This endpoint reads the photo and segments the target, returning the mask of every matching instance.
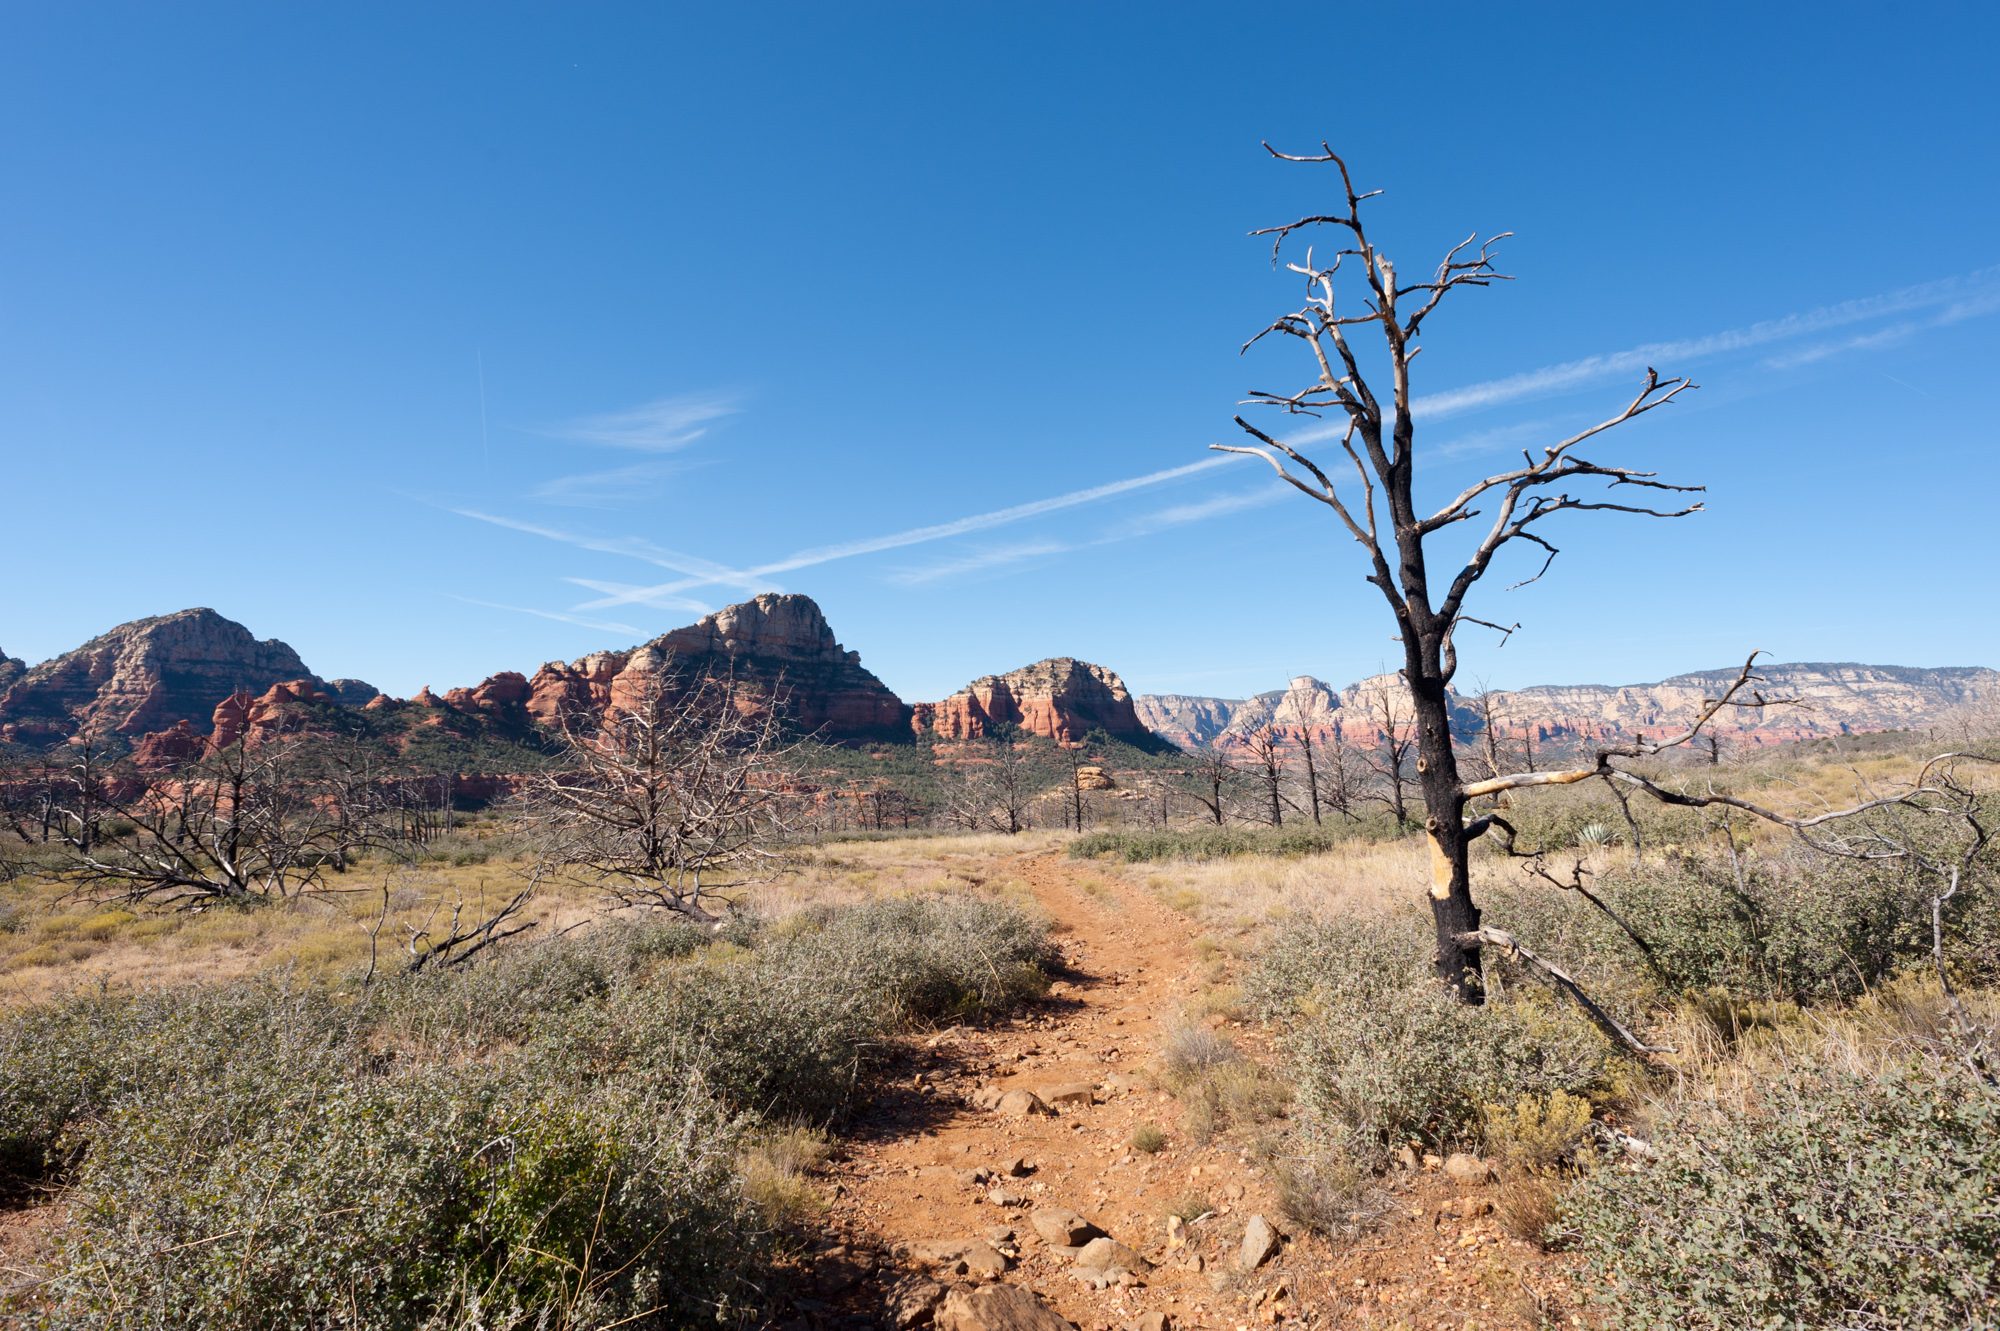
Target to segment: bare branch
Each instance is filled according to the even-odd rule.
[[[1620,1023],[1590,997],[1568,973],[1532,952],[1507,931],[1486,925],[1470,936],[1461,936],[1461,941],[1479,943],[1495,947],[1510,958],[1538,972],[1577,1001],[1596,1025],[1630,1052],[1643,1056],[1677,1052],[1670,1046],[1649,1045]]]

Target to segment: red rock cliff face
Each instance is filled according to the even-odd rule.
[[[472,690],[452,690],[443,701],[459,709],[500,717],[516,716],[546,728],[573,717],[593,725],[614,709],[634,707],[659,684],[711,675],[734,679],[744,708],[777,707],[799,728],[832,740],[878,738],[904,731],[910,710],[837,641],[817,603],[802,595],[763,594],[629,650],[595,653],[573,662],[546,663],[529,679],[513,673],[494,676]]]
[[[927,731],[942,739],[978,738],[1003,725],[1015,725],[1024,733],[1065,742],[1079,741],[1093,728],[1121,738],[1152,738],[1135,711],[1131,697],[1119,676],[1103,667],[1069,658],[1051,658],[1008,673],[981,677],[940,703],[920,704],[913,710],[912,727],[920,733]]]
[[[194,609],[125,623],[68,653],[21,672],[0,693],[0,737],[44,744],[82,734],[135,736],[172,728],[181,720],[200,725],[209,718],[218,701],[241,689],[259,693],[278,682],[312,677],[293,649],[278,640],[256,640],[246,628],[208,609]]]

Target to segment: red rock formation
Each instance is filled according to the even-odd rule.
[[[552,728],[571,717],[593,726],[612,710],[638,706],[651,691],[708,676],[731,679],[746,710],[778,706],[797,727],[836,740],[876,738],[902,731],[909,709],[836,640],[819,607],[806,596],[763,594],[629,650],[594,653],[571,663],[547,662],[529,680],[511,672],[494,676],[475,688],[454,690],[442,701],[467,713],[506,718],[518,710],[540,727]]]
[[[532,692],[528,679],[518,672],[508,671],[494,675],[473,688],[453,688],[444,695],[443,703],[460,711],[483,716],[504,723],[519,723],[527,719],[526,704],[531,700]]]
[[[983,676],[941,702],[917,705],[912,711],[912,728],[946,740],[978,738],[1003,725],[1017,726],[1023,733],[1066,742],[1078,741],[1095,728],[1119,739],[1152,738],[1134,710],[1132,699],[1118,675],[1102,667],[1070,658],[1050,658],[1002,675]]]
[[[208,609],[193,609],[125,623],[72,651],[20,673],[0,694],[0,737],[44,744],[80,734],[137,736],[170,728],[180,721],[205,721],[219,700],[240,689],[260,691],[277,682],[311,676],[292,648],[276,640],[257,641],[244,627]]]
[[[334,700],[318,689],[316,680],[302,679],[272,685],[264,693],[253,697],[247,690],[234,693],[217,705],[212,715],[212,729],[207,743],[211,751],[228,747],[240,740],[253,748],[279,735],[305,729],[305,719],[298,716],[292,705],[300,703],[329,703]]]
[[[170,729],[145,735],[135,742],[132,752],[133,764],[143,772],[171,771],[202,757],[207,748],[207,738],[183,718]]]

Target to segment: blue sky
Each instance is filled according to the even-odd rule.
[[[1409,272],[1470,232],[1514,231],[1502,264],[1518,281],[1458,298],[1431,320],[1418,370],[1423,488],[1440,494],[1617,407],[1649,360],[1703,390],[1620,433],[1599,458],[1709,485],[1708,512],[1675,524],[1577,516],[1547,579],[1512,593],[1498,574],[1473,612],[1525,627],[1502,650],[1468,640],[1460,684],[1645,680],[1743,657],[1995,665],[1992,368],[2000,347],[1991,9],[1680,5],[1671,16],[1625,6],[655,5],[76,5],[1,12],[0,429],[12,571],[0,588],[0,648],[35,662],[126,618],[203,603],[296,646],[313,668],[405,693],[638,641],[761,587],[811,593],[867,664],[908,699],[1055,653],[1103,661],[1139,690],[1246,694],[1305,671],[1343,682],[1394,659],[1384,608],[1331,517],[1248,462],[1211,456],[1245,390],[1302,383],[1296,348],[1236,348],[1298,296],[1248,231],[1330,204],[1329,179],[1261,152],[1333,141],[1380,200],[1375,237]]]

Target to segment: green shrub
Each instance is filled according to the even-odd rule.
[[[1744,1328],[1968,1328],[2000,1325],[2000,1100],[1946,1068],[1909,1066],[1874,1077],[1822,1069],[1766,1082],[1752,1105],[1686,1105],[1655,1134],[1656,1160],[1598,1172],[1566,1198],[1559,1224],[1603,1282],[1603,1302],[1610,1325],[1629,1328],[1672,1326],[1704,1331]]]
[[[1049,950],[1040,927],[1015,908],[973,897],[908,898],[809,914],[758,934],[756,947],[713,952],[697,964],[664,967],[646,984],[624,988],[602,1007],[573,1008],[545,1022],[537,1040],[542,1056],[591,1077],[646,1078],[698,1068],[727,1103],[752,1114],[820,1123],[835,1121],[852,1109],[859,1081],[891,1031],[903,1026],[997,1010],[1042,989]]]
[[[1431,972],[1427,932],[1412,915],[1383,919],[1300,924],[1280,931],[1248,987],[1254,1003],[1288,1027],[1284,1046],[1302,1124],[1363,1165],[1381,1161],[1395,1145],[1415,1138],[1445,1150],[1472,1141],[1485,1104],[1556,1093],[1584,1094],[1605,1084],[1615,1053],[1577,1008],[1526,980],[1509,985],[1478,1008],[1461,1005]]]
[[[654,1325],[712,1321],[715,1307],[739,1296],[740,1265],[757,1247],[729,1173],[738,1133],[711,1098],[685,1084],[626,1101],[525,1084],[502,1069],[428,1068],[392,1076],[329,1078],[286,1065],[239,1085],[193,1090],[150,1104],[128,1104],[111,1117],[78,1174],[58,1245],[47,1327],[259,1327],[592,1326],[661,1309]]]
[[[184,1086],[216,1084],[247,1060],[275,1058],[277,1051],[302,1062],[318,1060],[347,1042],[350,1022],[315,996],[242,983],[210,988],[162,991],[126,996],[88,991],[7,1014],[0,1021],[0,1189],[47,1177],[75,1159],[87,1145],[93,1120],[124,1100],[147,1101]]]
[[[1043,991],[1054,957],[1043,926],[1009,903],[965,895],[935,895],[889,899],[839,910],[807,913],[781,938],[761,943],[759,951],[773,967],[813,973],[829,984],[854,986],[875,994],[885,1006],[884,1019],[896,1025],[941,1023],[1001,1011]]]
[[[1635,1001],[1716,992],[1734,999],[1777,999],[1806,1002],[1856,997],[1908,964],[1928,958],[1931,946],[1930,894],[1939,889],[1904,860],[1854,860],[1797,847],[1751,859],[1741,880],[1721,852],[1679,853],[1606,872],[1594,885],[1597,893],[1649,943],[1650,961],[1613,922],[1580,897],[1531,881],[1509,884],[1487,895],[1487,911],[1540,953],[1561,959],[1594,987]],[[1980,864],[1950,905],[1945,922],[1948,960],[1969,984],[2000,979],[1975,923],[1990,916],[1997,900],[1991,864]]]

